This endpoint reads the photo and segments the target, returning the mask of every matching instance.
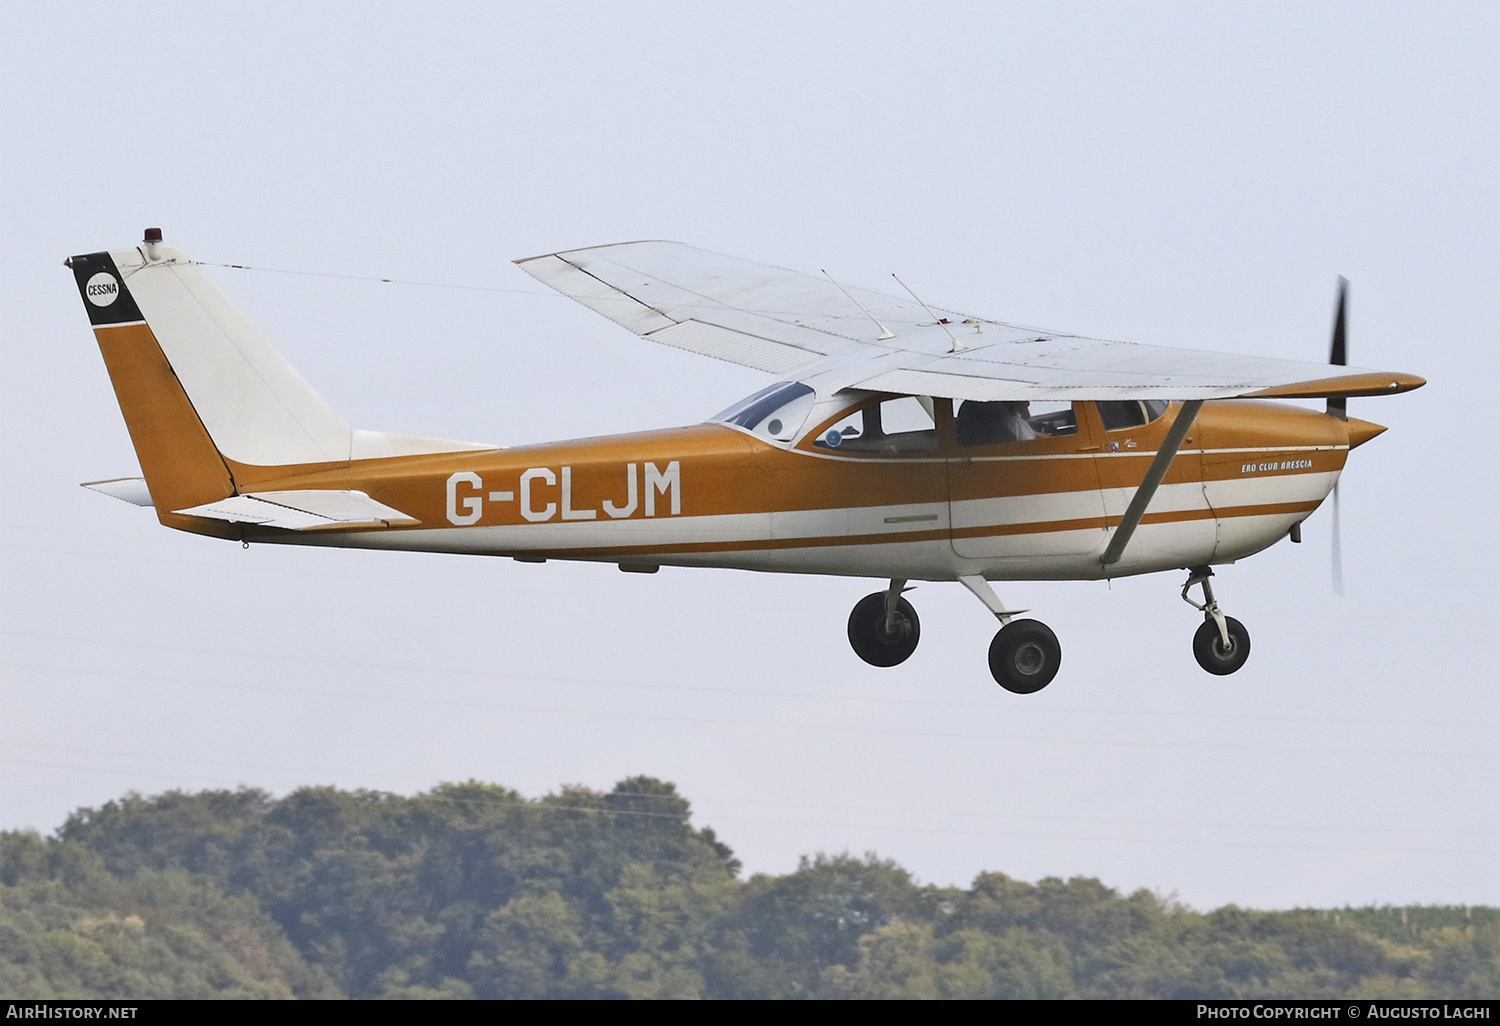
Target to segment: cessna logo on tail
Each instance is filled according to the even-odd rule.
[[[114,303],[118,297],[120,289],[118,280],[112,275],[106,272],[100,272],[90,277],[85,287],[85,295],[89,302],[98,307],[105,307]]]
[[[529,522],[545,522],[558,517],[565,521],[594,520],[599,517],[599,508],[579,506],[573,494],[571,466],[563,465],[558,473],[547,467],[530,468],[521,473],[518,484],[520,515]],[[641,485],[640,465],[632,462],[625,467],[626,493],[623,505],[605,498],[600,505],[609,518],[621,519],[633,516],[644,502],[644,516],[657,516],[657,497],[667,500],[670,515],[681,515],[680,461],[673,460],[661,470],[652,462],[644,463],[644,489]],[[449,476],[446,483],[446,512],[449,522],[458,526],[474,525],[483,517],[485,496],[483,478],[475,472],[458,472]],[[517,502],[517,490],[489,491],[486,497],[493,502]]]

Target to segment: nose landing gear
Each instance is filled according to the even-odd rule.
[[[1192,568],[1189,578],[1182,588],[1182,599],[1204,614],[1204,622],[1195,633],[1193,641],[1194,655],[1201,667],[1209,673],[1222,676],[1234,673],[1244,665],[1250,653],[1250,636],[1245,627],[1237,620],[1224,614],[1215,599],[1208,579],[1214,574],[1208,566]],[[1201,604],[1190,599],[1187,592],[1195,585],[1201,585],[1205,601]]]

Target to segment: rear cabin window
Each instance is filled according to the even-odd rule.
[[[842,453],[888,455],[934,451],[937,447],[937,436],[931,398],[906,396],[867,404],[858,408],[825,429],[814,442],[815,448]]]

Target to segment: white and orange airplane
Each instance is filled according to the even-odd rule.
[[[1184,568],[1183,598],[1205,615],[1192,644],[1199,663],[1212,674],[1234,673],[1249,655],[1249,634],[1215,602],[1210,571],[1300,534],[1300,525],[1332,491],[1350,451],[1385,429],[1345,415],[1346,398],[1401,392],[1425,383],[1413,375],[1345,367],[1344,290],[1340,290],[1331,365],[1191,351],[1072,336],[968,316],[813,276],[725,257],[673,242],[633,242],[560,252],[516,261],[530,275],[646,339],[769,372],[780,380],[697,426],[514,448],[352,429],[183,254],[150,229],[139,247],[69,258],[145,477],[88,483],[88,487],[153,508],[166,527],[242,541],[601,561],[638,573],[674,565],[881,578],[890,584],[856,603],[847,630],[855,653],[876,667],[902,663],[918,646],[919,617],[903,595],[911,581],[959,581],[1001,621],[988,653],[994,679],[1013,693],[1037,692],[1056,676],[1062,653],[1053,631],[1001,603],[989,581],[1090,580]],[[1326,412],[1256,399],[1327,398]]]

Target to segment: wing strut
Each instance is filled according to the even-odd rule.
[[[1202,405],[1204,400],[1191,400],[1183,403],[1166,437],[1149,468],[1143,481],[1136,491],[1101,560],[1102,564],[1107,567],[1119,561],[1130,539],[1141,520],[1152,497],[1160,484]]]

